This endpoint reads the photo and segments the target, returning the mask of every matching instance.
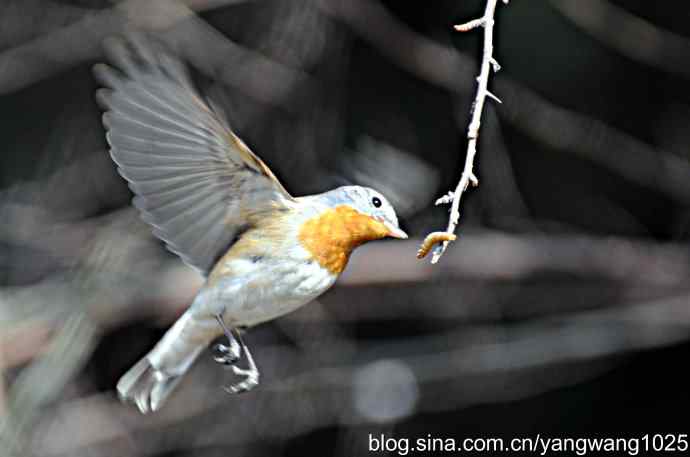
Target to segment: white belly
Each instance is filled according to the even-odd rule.
[[[204,287],[195,301],[194,306],[215,314],[222,312],[226,323],[235,326],[250,326],[273,319],[293,311],[314,299],[324,292],[335,282],[336,276],[329,272],[313,261],[289,258],[275,258],[267,257],[256,261],[245,259],[232,259],[228,265],[234,273],[218,280],[214,283]]]

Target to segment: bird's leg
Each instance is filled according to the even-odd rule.
[[[225,335],[228,341],[228,345],[220,344],[220,343],[213,346],[213,357],[216,362],[226,365],[232,365],[238,361],[241,355],[241,347],[231,330],[225,325],[222,313],[215,316]]]
[[[246,357],[248,366],[247,368],[241,368],[236,366],[232,366],[232,370],[236,375],[246,377],[243,381],[236,383],[224,388],[228,392],[234,394],[250,391],[259,384],[259,372],[252,356],[248,348],[244,342],[239,331],[235,329],[236,336]]]

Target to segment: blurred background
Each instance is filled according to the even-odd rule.
[[[455,33],[451,26],[482,15],[484,1],[268,0],[1,0],[0,13],[0,454],[10,456],[366,456],[369,433],[398,437],[435,437],[630,436],[659,432],[687,432],[690,337],[690,13],[685,2],[586,0],[515,0],[497,10],[495,56],[503,69],[490,79],[490,88],[504,103],[486,102],[475,167],[481,185],[463,197],[459,237],[436,266],[414,258],[419,241],[429,232],[446,228],[448,207],[434,207],[434,200],[456,186],[464,161],[465,137],[481,50],[481,31]],[[146,417],[118,401],[113,389],[120,375],[149,350],[190,301],[203,279],[162,247],[130,207],[131,194],[108,155],[90,68],[102,59],[103,38],[142,28],[162,39],[192,66],[200,88],[224,108],[233,128],[263,158],[295,196],[353,183],[376,187],[392,201],[412,239],[405,242],[379,242],[359,249],[339,283],[317,301],[290,315],[252,330],[245,336],[262,371],[262,385],[251,393],[231,397],[220,389],[232,376],[203,356],[164,410]]]

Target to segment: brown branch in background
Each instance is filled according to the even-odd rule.
[[[488,0],[486,6],[484,15],[480,18],[455,26],[456,30],[464,32],[480,27],[484,27],[484,44],[480,71],[477,81],[478,85],[475,99],[472,108],[472,115],[467,134],[468,142],[465,163],[461,178],[455,190],[437,200],[436,205],[451,203],[449,222],[446,231],[448,235],[454,235],[460,216],[459,207],[462,194],[468,188],[469,184],[478,185],[478,180],[473,171],[477,140],[481,123],[481,117],[486,97],[492,98],[500,103],[499,99],[488,91],[488,81],[491,70],[497,71],[501,68],[493,57],[493,38],[494,16],[497,0]],[[437,263],[445,251],[452,238],[448,236],[434,248],[431,264]],[[429,240],[428,236],[425,243]]]

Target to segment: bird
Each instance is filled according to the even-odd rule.
[[[105,47],[106,62],[95,65],[94,73],[101,86],[96,93],[111,158],[134,194],[132,202],[145,222],[151,225],[153,234],[188,265],[194,268],[206,279],[190,305],[149,352],[119,379],[116,388],[121,401],[134,403],[143,414],[159,410],[201,353],[221,337],[223,342],[212,346],[214,360],[231,367],[238,381],[224,388],[231,393],[249,392],[259,384],[259,370],[242,334],[247,329],[283,316],[312,301],[331,287],[345,268],[353,250],[364,243],[388,237],[402,239],[408,236],[400,227],[395,210],[380,192],[353,184],[310,196],[292,197],[267,165],[234,133],[220,107],[196,88],[186,63],[162,44],[148,39],[127,37],[110,40]],[[245,367],[238,365],[244,355]]]

